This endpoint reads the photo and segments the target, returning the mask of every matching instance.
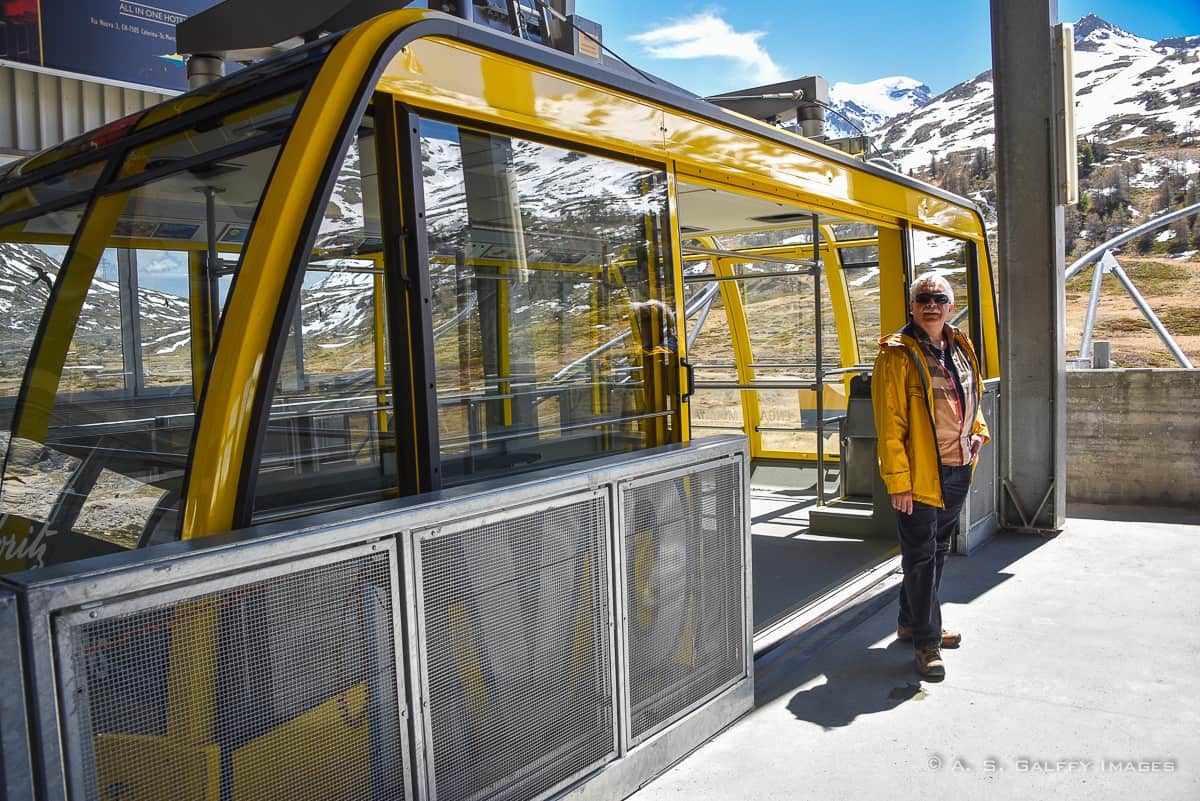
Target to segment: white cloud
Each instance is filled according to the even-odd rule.
[[[723,19],[709,11],[690,18],[674,21],[670,24],[629,37],[642,46],[649,57],[661,59],[692,59],[714,57],[733,59],[741,65],[748,78],[756,83],[768,83],[783,80],[783,72],[758,41],[766,33],[761,31],[737,32]]]

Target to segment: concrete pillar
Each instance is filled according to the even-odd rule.
[[[1056,91],[1054,29],[1058,21],[1056,0],[991,0],[999,234],[999,269],[1001,382],[999,447],[1001,487],[1000,522],[1007,529],[1060,530],[1064,522],[1066,499],[1065,474],[1065,386],[1064,209],[1058,202],[1056,124],[1060,92]]]

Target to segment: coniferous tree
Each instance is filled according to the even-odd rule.
[[[1078,172],[1080,179],[1088,178],[1092,171],[1095,161],[1095,157],[1092,145],[1090,141],[1085,139],[1079,149],[1078,154],[1079,165],[1078,166]]]
[[[1079,237],[1083,221],[1083,214],[1078,206],[1069,206],[1065,208],[1064,219],[1064,238],[1067,256],[1073,254],[1075,250],[1077,241]]]
[[[1173,199],[1172,176],[1168,173],[1163,179],[1159,187],[1156,197],[1155,213],[1165,213],[1173,208]]]
[[[1170,241],[1169,248],[1169,252],[1174,254],[1183,252],[1188,248],[1189,238],[1189,231],[1184,219],[1179,219],[1174,222],[1172,229],[1174,236]]]
[[[1135,247],[1138,253],[1142,255],[1145,255],[1150,253],[1153,247],[1153,238],[1151,233],[1148,232],[1138,237],[1135,243]]]

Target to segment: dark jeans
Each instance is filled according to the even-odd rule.
[[[940,644],[942,627],[939,592],[945,559],[951,548],[954,535],[958,532],[959,515],[971,482],[971,467],[967,466],[941,466],[941,480],[944,509],[914,501],[912,514],[896,513],[902,557],[903,581],[900,591],[898,624],[912,627],[914,646]]]

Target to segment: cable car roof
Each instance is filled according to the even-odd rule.
[[[979,216],[979,211],[970,200],[859,159],[811,140],[722,108],[678,87],[647,75],[619,72],[605,65],[590,64],[543,45],[508,36],[489,28],[437,12],[421,10],[403,10],[382,14],[349,31],[371,28],[381,28],[376,40],[389,41],[369,64],[375,75],[384,68],[385,54],[422,39],[434,39],[501,56],[633,98],[663,110],[679,112],[696,121],[743,133],[788,152],[807,155],[833,168],[883,179],[890,185],[900,185]],[[144,111],[119,120],[11,165],[0,175],[0,192],[46,178],[101,157],[110,150],[127,147],[142,137],[156,136],[159,126],[178,125],[212,103],[282,77],[305,62],[322,62],[348,31],[343,31],[254,65]],[[407,95],[416,97],[420,90],[411,82],[405,85]],[[841,218],[822,215],[822,222],[838,222]],[[372,75],[363,75],[359,81],[372,81]],[[431,83],[439,76],[429,75]],[[781,175],[788,168],[781,164]],[[763,171],[761,163],[754,168]]]

